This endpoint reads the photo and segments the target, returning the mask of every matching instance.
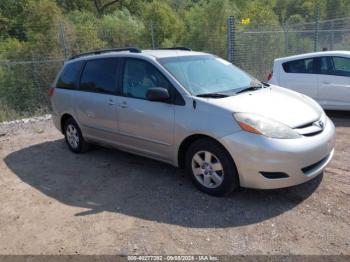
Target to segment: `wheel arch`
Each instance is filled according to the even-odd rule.
[[[192,134],[184,139],[181,143],[179,147],[178,153],[177,155],[178,167],[183,168],[185,167],[185,162],[186,152],[191,144],[195,141],[199,139],[203,139],[204,138],[209,139],[216,142],[217,143],[222,146],[222,148],[230,155],[231,159],[232,157],[229,152],[223,144],[218,141],[218,140],[211,136],[203,134]],[[233,162],[235,166],[235,163],[233,159],[232,159]]]
[[[61,117],[60,122],[60,129],[63,134],[64,132],[64,124],[69,118],[73,118],[75,120],[73,116],[72,115],[68,113],[64,113]]]

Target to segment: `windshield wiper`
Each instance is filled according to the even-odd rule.
[[[266,87],[270,87],[270,84],[264,81],[261,81],[262,84]]]
[[[235,94],[238,94],[250,91],[254,91],[262,88],[262,87],[261,85],[255,86],[254,85],[252,86],[246,87],[239,90],[240,91],[235,92]]]
[[[202,94],[196,95],[197,97],[212,98],[224,98],[229,96],[228,94],[220,93],[206,93]]]

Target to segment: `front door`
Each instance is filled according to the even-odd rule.
[[[118,115],[119,131],[123,145],[130,150],[133,150],[151,157],[168,161],[172,158],[171,149],[173,144],[174,114],[174,104],[162,102],[153,102],[146,99],[146,93],[149,88],[154,87],[159,87],[168,88],[170,95],[172,86],[169,82],[155,66],[148,62],[140,59],[129,58],[125,60],[122,81],[122,95],[119,99],[118,104]]]
[[[332,57],[320,57],[319,60],[320,74],[318,75],[319,95],[319,100],[320,104],[326,108],[333,109],[350,109],[350,58],[342,57]]]

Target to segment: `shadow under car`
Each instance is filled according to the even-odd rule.
[[[7,166],[23,181],[50,197],[67,205],[85,208],[88,210],[75,214],[79,217],[104,211],[121,213],[126,215],[159,222],[197,228],[222,227],[232,227],[256,223],[260,222],[279,215],[295,207],[307,198],[316,190],[322,179],[322,175],[304,184],[289,188],[273,190],[259,190],[241,189],[227,197],[221,198],[212,197],[199,192],[192,184],[183,171],[166,164],[112,149],[99,148],[80,155],[71,153],[66,147],[64,140],[59,140],[33,145],[10,154],[4,159]]]

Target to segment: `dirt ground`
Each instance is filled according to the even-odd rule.
[[[214,198],[197,191],[182,171],[165,164],[111,149],[97,148],[83,155],[74,155],[68,151],[61,135],[48,120],[7,125],[0,125],[0,254],[177,254],[315,254],[350,254],[350,113],[335,112],[329,113],[337,127],[336,153],[332,162],[323,175],[305,184],[291,188],[265,191],[242,189],[226,198]]]

